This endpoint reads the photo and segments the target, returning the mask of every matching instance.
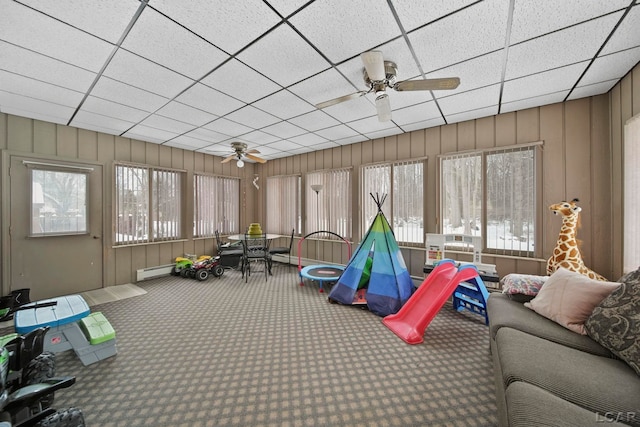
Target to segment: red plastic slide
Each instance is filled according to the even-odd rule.
[[[382,321],[386,326],[408,344],[418,344],[423,342],[423,336],[427,327],[457,287],[459,283],[464,282],[479,275],[475,268],[462,268],[458,271],[453,261],[443,261],[434,268],[415,292],[398,312],[384,317]]]

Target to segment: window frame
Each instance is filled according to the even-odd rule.
[[[341,168],[312,171],[307,173],[304,180],[305,190],[305,200],[306,220],[304,226],[306,235],[316,231],[330,231],[339,235],[348,240],[352,240],[353,236],[352,205],[352,199],[353,167]],[[317,195],[311,186],[317,184],[322,184],[323,188]],[[339,183],[346,180],[344,188],[340,188]],[[327,234],[322,238],[338,239]],[[330,196],[328,189],[333,189]],[[341,212],[345,216],[339,217]]]
[[[292,175],[280,175],[267,177],[266,182],[266,229],[270,230],[274,233],[284,235],[290,235],[293,228],[294,230],[294,235],[299,235],[302,228],[302,177],[299,173]],[[280,197],[285,194],[288,197]]]
[[[193,220],[193,234],[194,238],[207,238],[214,237],[217,229],[221,235],[236,234],[240,232],[240,202],[241,178],[204,173],[200,172],[195,172],[193,178],[193,195],[194,199]],[[201,211],[199,206],[202,199],[198,193],[198,188],[203,188],[203,191],[208,191],[212,188],[216,188],[222,186],[222,222],[218,221],[218,217],[214,218],[215,224],[203,230],[204,226],[199,229],[198,225],[206,220],[200,220],[198,216]],[[235,207],[234,218],[230,219],[225,219],[225,215],[231,211],[227,209],[229,202]],[[226,189],[232,184],[237,187],[231,201],[228,200],[228,193],[234,189]],[[219,213],[218,206],[211,205],[206,209],[208,213]],[[198,184],[198,180],[205,180],[205,179],[212,182]]]

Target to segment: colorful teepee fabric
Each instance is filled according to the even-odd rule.
[[[366,300],[369,310],[381,316],[396,313],[409,298],[415,289],[402,255],[389,224],[381,209],[385,196],[380,199],[371,195],[378,207],[378,212],[373,222],[362,241],[352,256],[343,273],[329,294],[329,299],[344,304],[352,304],[358,288],[362,286],[361,279],[370,265],[370,276],[366,290]]]

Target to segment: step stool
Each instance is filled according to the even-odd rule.
[[[489,297],[489,294],[481,278],[478,276],[471,279],[467,282],[463,282],[458,285],[453,295],[453,307],[458,311],[468,310],[475,314],[479,314],[485,318],[485,324],[488,325],[489,323],[488,315],[486,309],[486,302]]]
[[[95,312],[80,320],[78,323],[85,339],[81,344],[80,341],[76,347],[74,344],[74,351],[78,357],[85,366],[113,356],[117,354],[116,337],[115,331],[104,315],[100,312]]]

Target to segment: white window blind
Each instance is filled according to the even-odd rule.
[[[626,273],[636,270],[640,265],[640,193],[638,190],[640,187],[640,159],[640,115],[636,115],[625,124],[623,156],[624,160],[623,166],[624,170],[623,187],[623,210],[624,214],[623,227],[623,272]]]
[[[512,146],[507,148],[441,156],[440,161],[441,207],[441,220],[442,234],[462,234],[482,236],[485,250],[490,253],[527,257],[533,257],[535,240],[537,180],[536,173],[536,143],[520,146]]]
[[[425,159],[366,166],[362,168],[361,188],[362,226],[362,236],[366,232],[377,212],[377,207],[369,194],[388,194],[386,202],[382,207],[383,212],[392,226],[397,242],[407,245],[421,246],[424,242],[424,177]]]
[[[267,217],[267,230],[273,233],[286,235],[290,235],[292,229],[299,233],[301,229],[301,176],[277,176],[267,178],[266,190],[267,206],[266,219]]]
[[[234,234],[239,232],[240,206],[240,180],[236,178],[194,174],[194,237],[214,237],[216,229],[222,234]]]
[[[351,169],[338,169],[310,173],[306,175],[306,209],[307,215],[306,234],[316,231],[330,231],[339,235],[346,239],[351,239],[351,229],[352,225],[351,214]],[[322,189],[317,193],[312,189],[311,185],[322,185]]]
[[[151,201],[152,205],[153,231],[153,239],[156,241],[176,239],[180,237],[182,201],[181,198],[181,174],[175,171],[161,170],[154,169],[152,175],[152,194]]]

